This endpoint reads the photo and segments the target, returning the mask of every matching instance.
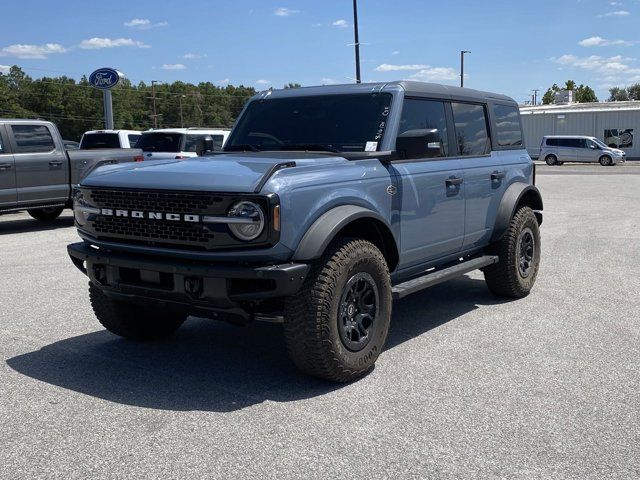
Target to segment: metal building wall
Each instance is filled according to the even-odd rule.
[[[584,135],[593,136],[604,141],[604,135],[605,129],[633,129],[634,138],[632,148],[624,148],[629,159],[640,159],[640,109],[629,110],[593,111],[569,112],[521,113],[526,146],[529,153],[532,157],[537,157],[542,139],[544,135]]]

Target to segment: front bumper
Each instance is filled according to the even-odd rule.
[[[229,314],[248,319],[250,315],[244,306],[248,303],[293,295],[300,289],[309,269],[308,264],[292,263],[258,267],[245,265],[178,260],[171,258],[147,257],[93,248],[88,243],[81,242],[68,245],[68,253],[75,266],[88,276],[90,280],[108,296],[135,303],[152,304],[157,307],[179,309],[193,315]]]

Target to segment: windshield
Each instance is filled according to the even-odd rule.
[[[120,144],[118,134],[114,133],[98,133],[94,134],[85,134],[82,139],[80,149],[91,149],[114,148],[120,148]]]
[[[137,140],[136,147],[141,149],[146,152],[181,152],[181,147],[183,134],[179,133],[159,132],[155,132],[151,133],[145,133]]]
[[[386,126],[392,98],[390,94],[354,94],[352,95],[337,95],[294,97],[253,101],[248,106],[232,133],[224,149],[225,151],[244,150],[319,150],[349,152],[378,151]]]
[[[593,142],[602,148],[609,148],[608,146],[598,139],[594,138],[590,140],[594,141]]]

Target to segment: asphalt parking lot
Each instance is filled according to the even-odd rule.
[[[501,301],[489,294],[478,272],[396,302],[387,347],[370,376],[350,385],[334,385],[300,376],[286,358],[280,326],[256,323],[244,328],[193,318],[172,339],[143,344],[121,340],[101,329],[90,310],[85,279],[66,258],[65,245],[77,240],[69,212],[46,228],[23,213],[0,218],[0,478],[595,478],[639,478],[640,466],[640,166],[630,164],[614,167],[586,166],[538,167],[538,184],[545,202],[542,267],[533,294],[520,301]]]

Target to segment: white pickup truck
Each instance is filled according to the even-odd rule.
[[[25,210],[35,219],[45,221],[55,219],[62,213],[63,209],[72,205],[72,189],[82,178],[99,166],[144,160],[141,149],[126,149],[118,148],[83,151],[79,150],[66,150],[57,127],[51,122],[36,120],[0,119],[0,214]]]

